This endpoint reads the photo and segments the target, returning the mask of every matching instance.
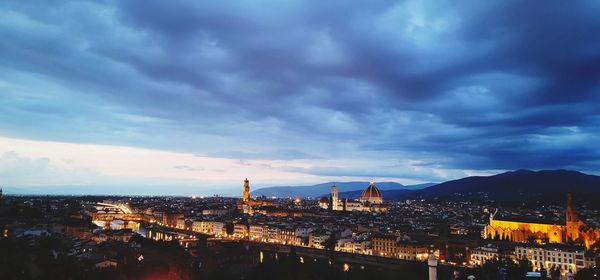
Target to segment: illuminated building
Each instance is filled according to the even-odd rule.
[[[176,228],[181,229],[185,229],[186,227],[186,220],[183,218],[179,218],[178,220],[177,218],[176,224]]]
[[[336,251],[340,251],[349,253],[362,254],[368,254],[372,253],[371,246],[371,242],[366,240],[362,240],[349,238],[350,239],[342,239],[338,240],[338,244],[336,246]]]
[[[594,261],[590,258],[586,258],[585,252],[585,248],[580,246],[574,246],[558,244],[546,245],[528,244],[526,245],[520,245],[515,247],[515,257],[518,259],[526,259],[531,262],[532,266],[536,269],[540,269],[543,265],[544,269],[549,269],[553,266],[557,266],[560,270],[563,275],[570,269],[575,273],[582,268],[594,266]]]
[[[244,202],[248,202],[250,199],[250,191],[249,180],[246,178],[243,183],[243,192],[242,201]]]
[[[372,248],[374,256],[375,255],[396,258],[406,260],[417,260],[422,261],[427,260],[429,254],[427,245],[413,241],[406,241],[395,235],[377,235],[372,238]]]
[[[235,225],[234,223],[234,231],[233,233],[234,237],[239,238],[248,238],[249,236],[249,228],[247,224],[240,223],[236,223]]]
[[[295,245],[297,246],[302,245],[302,240],[300,237],[296,236],[295,230],[292,228],[285,227],[287,228],[277,228],[276,233],[276,242],[279,243],[291,245]]]
[[[358,200],[352,200],[346,199],[340,200],[337,187],[332,185],[330,197],[328,205],[326,199],[319,200],[319,205],[324,209],[326,204],[327,208],[333,211],[356,211],[379,212],[384,212],[388,210],[383,204],[383,196],[373,181],[362,193],[361,196]]]
[[[262,241],[266,241],[266,239],[268,235],[268,226],[259,224],[255,224],[257,225],[250,225],[249,228],[249,235],[251,240]]]
[[[163,213],[162,218],[162,223],[164,226],[173,227],[177,227],[178,221],[180,220],[184,220],[184,214],[182,213]]]
[[[324,244],[326,240],[330,238],[331,234],[331,233],[321,229],[319,229],[309,233],[308,238],[308,246],[311,247],[319,249],[323,249],[325,248]]]
[[[245,179],[243,182],[242,193],[242,197],[237,203],[237,208],[244,213],[253,215],[255,211],[254,208],[262,207],[267,206],[273,206],[273,202],[265,200],[254,200],[250,198],[250,189],[249,180]]]
[[[202,216],[223,216],[229,213],[230,211],[227,209],[205,209],[203,210],[202,211]]]
[[[538,243],[560,243],[573,242],[585,245],[586,248],[590,248],[594,243],[600,240],[600,229],[595,229],[588,226],[582,221],[578,219],[575,211],[572,207],[572,199],[570,194],[568,195],[565,219],[565,224],[557,224],[549,222],[539,221],[530,221],[515,219],[503,219],[495,218],[495,213],[490,215],[489,223],[484,229],[483,234],[485,238],[493,239],[506,240],[517,242],[522,242],[535,241]]]
[[[192,229],[193,231],[200,232],[208,234],[213,234],[217,235],[221,234],[225,226],[223,222],[213,221],[205,221],[197,220],[192,222]]]
[[[426,245],[411,241],[401,241],[397,243],[396,256],[397,258],[405,260],[417,260],[422,261],[427,260],[428,256],[428,249]]]
[[[338,190],[336,186],[335,185],[331,187],[330,204],[331,210],[336,211],[342,210],[340,208],[340,203],[338,195]]]
[[[116,260],[112,259],[104,259],[95,263],[95,268],[102,269],[111,268],[115,268],[118,266],[118,262]]]
[[[396,248],[396,242],[398,239],[398,237],[394,235],[379,235],[372,238],[372,247],[374,255],[385,256],[393,256],[395,252]]]
[[[319,200],[318,204],[320,208],[327,209],[329,204],[329,200],[325,197],[323,197]]]
[[[497,247],[490,244],[485,245],[477,247],[471,250],[470,261],[470,265],[476,265],[480,266],[491,260],[500,259],[500,255]]]
[[[364,190],[361,196],[360,201],[364,204],[379,204],[383,203],[383,198],[381,193],[377,187],[375,186],[374,182],[371,182],[369,186]]]

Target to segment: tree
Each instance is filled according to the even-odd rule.
[[[327,240],[325,240],[324,245],[325,249],[329,252],[333,252],[335,250],[335,246],[337,242],[337,240],[335,234],[332,232]]]
[[[234,232],[234,224],[232,223],[226,223],[225,227],[227,235],[232,235]]]

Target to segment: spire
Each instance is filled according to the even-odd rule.
[[[573,210],[572,203],[572,194],[568,192],[567,196],[566,215],[566,221],[568,222],[572,222],[577,220],[575,211]]]

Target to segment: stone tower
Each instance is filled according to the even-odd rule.
[[[566,221],[565,219],[566,225],[566,239],[569,241],[574,241],[579,239],[579,228],[581,224],[580,220],[578,219],[575,211],[572,205],[572,197],[571,193],[568,193],[567,198],[567,202],[565,215]]]
[[[242,201],[244,202],[248,202],[250,199],[249,191],[250,192],[249,180],[247,178],[244,180],[243,187],[243,192]]]
[[[336,210],[340,210],[338,206],[339,202],[338,191],[337,187],[335,185],[331,187],[331,201],[330,199],[331,206],[331,210],[338,211]]]

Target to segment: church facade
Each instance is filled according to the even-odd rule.
[[[509,240],[515,242],[527,242],[534,241],[538,243],[565,243],[570,242],[582,244],[588,249],[596,242],[600,240],[600,229],[593,228],[585,224],[582,220],[578,219],[575,211],[572,207],[572,198],[570,194],[568,196],[564,223],[556,224],[544,222],[535,222],[506,219],[495,219],[495,214],[490,214],[489,224],[484,228],[483,237],[490,239]]]

